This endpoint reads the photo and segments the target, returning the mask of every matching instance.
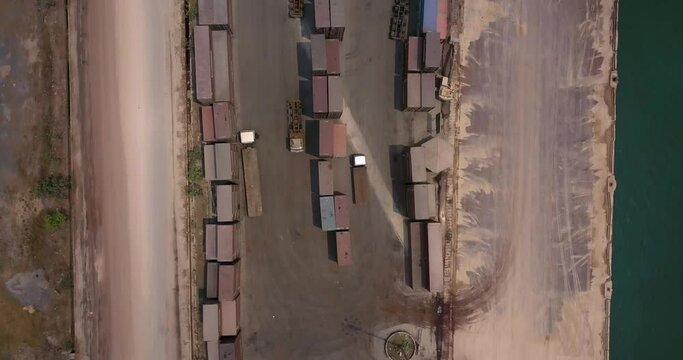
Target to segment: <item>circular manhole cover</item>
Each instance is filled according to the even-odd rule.
[[[417,344],[411,335],[404,331],[398,331],[391,334],[387,339],[385,345],[385,353],[387,357],[393,360],[407,360],[412,358],[416,352],[417,348]]]

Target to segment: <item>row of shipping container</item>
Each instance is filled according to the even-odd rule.
[[[422,33],[437,32],[442,40],[448,37],[447,21],[448,17],[448,0],[422,0],[422,14],[421,25]]]
[[[408,73],[405,78],[404,85],[404,111],[411,111],[428,112],[435,108],[438,103],[436,96],[436,77],[434,73]]]
[[[345,31],[346,18],[345,13],[345,0],[314,0],[314,25],[317,33],[321,33],[330,38],[343,39]]]
[[[232,60],[232,43],[231,34],[226,30],[213,30],[208,26],[198,25],[194,27],[193,37],[194,43],[194,64],[195,96],[198,103],[205,104],[220,102],[234,103],[234,94]]]
[[[337,263],[341,266],[347,266],[351,264],[351,242],[349,228],[350,230],[350,201],[348,195],[340,193],[334,191],[334,173],[331,161],[323,160],[318,160],[312,173],[313,178],[310,183],[314,186],[313,190],[318,197],[319,201],[319,208],[320,226],[323,231],[330,231],[334,232],[336,244],[336,255]]]
[[[442,46],[437,32],[428,32],[422,37],[411,36],[405,43],[405,72],[434,72],[438,70],[441,64],[442,52]]]

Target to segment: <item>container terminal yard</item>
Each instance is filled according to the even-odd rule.
[[[548,3],[538,0],[286,0],[92,1],[69,2],[69,52],[71,205],[74,278],[74,352],[82,359],[608,359],[609,332],[612,192],[616,184],[612,175],[616,62],[616,2],[608,0]]]

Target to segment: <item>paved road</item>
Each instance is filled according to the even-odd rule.
[[[605,193],[609,171],[611,111],[611,93],[608,80],[613,53],[610,41],[612,1],[465,0],[464,31],[461,40],[464,62],[462,107],[460,113],[458,191],[458,289],[456,313],[459,329],[454,336],[454,359],[604,359],[606,304],[602,290],[608,275],[607,215],[611,211]]]
[[[96,0],[87,2],[83,20],[82,50],[85,55],[81,71],[83,102],[83,165],[87,220],[87,245],[93,247],[96,283],[85,290],[96,294],[90,298],[93,315],[99,324],[94,333],[85,333],[85,341],[97,343],[89,355],[94,359],[177,359],[180,349],[176,284],[174,209],[176,198],[173,133],[174,98],[173,39],[175,1]]]

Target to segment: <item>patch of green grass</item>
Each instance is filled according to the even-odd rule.
[[[0,359],[5,359],[24,344],[32,347],[40,345],[40,336],[39,317],[35,314],[30,314],[22,309],[20,304],[8,294],[4,286],[0,286]]]
[[[70,188],[70,179],[66,176],[58,174],[54,174],[40,178],[34,190],[35,194],[40,198],[45,198],[68,199]]]
[[[44,226],[47,230],[51,231],[55,231],[63,228],[66,223],[68,219],[67,213],[59,209],[54,209],[56,210],[51,210],[44,213],[43,218]]]
[[[186,0],[186,6],[187,16],[190,21],[195,20],[198,14],[198,9],[197,0]]]
[[[65,290],[69,290],[73,288],[73,275],[70,269],[68,270],[62,278],[59,283],[59,288]]]
[[[188,179],[188,184],[186,190],[187,194],[191,196],[200,196],[203,194],[202,185],[203,178],[202,163],[203,158],[202,154],[201,149],[197,146],[188,151],[188,171],[187,175]]]

